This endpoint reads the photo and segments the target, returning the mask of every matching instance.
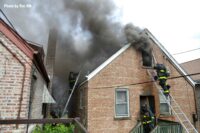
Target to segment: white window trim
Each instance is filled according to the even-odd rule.
[[[161,94],[160,93],[162,92],[159,92],[159,97],[160,103],[159,101],[160,104],[164,103],[168,105],[168,108],[169,112],[161,112],[160,108],[159,108],[161,116],[162,115],[172,115],[171,109],[167,102],[165,101],[161,101],[161,100],[160,96],[164,96]],[[169,98],[169,97],[168,96],[168,98]]]
[[[115,91],[115,100],[114,98],[115,102],[114,100],[115,105],[114,110],[115,114],[115,118],[129,118],[130,116],[130,107],[129,94],[129,90],[126,88],[116,88]],[[116,111],[116,92],[118,91],[126,91],[127,97],[127,106],[128,110],[127,108],[128,112],[128,115],[126,116],[117,116]]]

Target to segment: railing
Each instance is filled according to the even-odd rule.
[[[158,125],[149,133],[183,133],[183,129],[182,126],[177,124],[178,125]]]
[[[55,118],[57,119],[6,119],[4,120],[0,119],[0,125],[17,124],[15,125],[22,124],[48,124],[63,123],[63,124],[72,123],[75,125],[75,133],[89,133],[85,127],[78,121],[81,119],[77,118],[73,118],[61,119]]]
[[[137,125],[128,133],[143,133],[143,127],[140,121],[139,123],[138,121]]]

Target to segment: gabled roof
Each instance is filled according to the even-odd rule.
[[[2,19],[0,17],[0,30],[5,36],[9,37],[10,40],[21,50],[31,59],[33,59],[33,57],[34,51],[24,39],[12,28]]]
[[[145,29],[145,31],[150,38],[151,39],[155,42],[155,43],[162,51],[166,56],[168,59],[172,64],[179,72],[181,75],[187,75],[187,74],[178,63],[172,56],[164,47],[153,35],[148,29]],[[194,88],[195,86],[195,82],[188,76],[186,76],[185,78]]]
[[[161,50],[166,56],[168,59],[172,64],[179,72],[182,75],[187,75],[187,74],[180,66],[177,62],[172,56],[164,47],[151,33],[148,29],[144,29],[144,33],[145,31],[146,33],[152,40]],[[88,75],[85,77],[87,77],[87,81],[94,77],[97,74],[109,64],[115,59],[128,49],[131,45],[132,44],[128,44],[122,47],[122,48],[109,58],[102,64],[93,71]],[[195,82],[188,76],[185,77],[185,78],[193,87],[195,86]],[[83,84],[82,82],[81,86]]]
[[[120,55],[125,51],[127,50],[125,49],[128,49],[131,45],[132,44],[128,44],[122,47],[122,48],[109,58],[102,64],[98,67],[92,72],[88,75],[86,76],[88,81],[89,80],[92,78],[104,68],[109,64]]]
[[[49,83],[49,81],[50,81],[43,62],[43,50],[41,50],[41,47],[37,46],[32,43],[28,42],[23,38],[12,28],[2,19],[0,17],[0,31],[12,41],[14,45],[15,45],[26,55],[32,60],[36,67],[43,77],[46,82]]]

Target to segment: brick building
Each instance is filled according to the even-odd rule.
[[[194,60],[190,60],[192,61],[185,62],[181,64],[182,68],[189,74],[200,73],[200,66],[199,68],[200,64],[200,59],[196,59]],[[199,115],[200,116],[200,74],[196,75],[191,76],[191,77],[195,83],[195,94],[197,107],[197,111],[198,117]],[[199,117],[198,118],[199,122],[200,121],[200,117]],[[200,123],[198,123],[199,124],[200,126]]]
[[[186,74],[173,58],[147,29],[143,31],[148,35],[153,45],[152,50],[153,56],[152,65],[147,67],[143,65],[143,60],[142,55],[140,52],[133,48],[131,44],[127,44],[88,75],[86,81],[80,84],[74,96],[76,103],[76,116],[80,117],[82,122],[90,133],[129,133],[139,123],[140,115],[140,108],[143,103],[147,103],[148,105],[155,114],[159,121],[165,121],[167,125],[174,125],[170,123],[176,123],[180,128],[180,124],[177,121],[176,117],[172,114],[171,110],[166,102],[160,94],[153,82],[142,83],[146,81],[150,81],[152,77],[148,74],[147,69],[151,70],[155,62],[165,64],[170,71],[172,77],[180,76]],[[171,87],[171,94],[175,99],[194,126],[198,126],[194,116],[196,116],[196,104],[194,92],[194,82],[188,77],[184,77],[168,80],[168,83]]]
[[[21,37],[16,31],[3,20],[1,18],[0,23],[0,83],[0,119],[4,119],[35,118],[44,118],[45,114],[45,104],[55,102],[50,96],[47,89],[48,88],[49,80],[43,61],[44,59],[44,52],[42,47],[36,44],[28,42]],[[3,133],[18,131],[20,132],[24,132],[28,129],[28,125],[0,125],[0,132]]]

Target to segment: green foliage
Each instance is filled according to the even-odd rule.
[[[37,125],[33,132],[34,133],[73,133],[75,126],[72,124],[71,124],[67,126],[63,124],[55,124],[57,125],[46,124],[43,128]]]

